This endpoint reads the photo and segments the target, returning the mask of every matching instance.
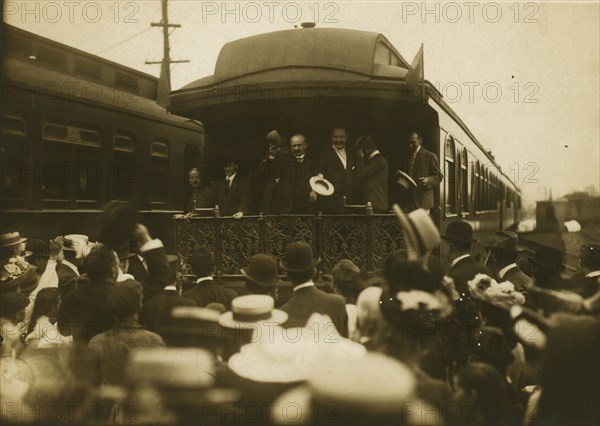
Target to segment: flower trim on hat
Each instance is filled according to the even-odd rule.
[[[499,283],[487,275],[483,274],[477,274],[473,280],[468,281],[469,290],[473,298],[489,303],[502,308],[508,309],[517,304],[521,305],[525,303],[525,297],[520,292],[516,291],[514,286],[511,282],[507,281]]]
[[[30,266],[23,258],[19,256],[10,258],[7,263],[3,265],[0,271],[0,282],[7,282],[12,280],[24,274],[29,270]]]

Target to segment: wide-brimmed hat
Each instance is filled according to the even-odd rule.
[[[280,262],[280,266],[287,271],[298,272],[310,270],[315,267],[320,262],[320,258],[314,259],[312,248],[307,242],[291,242],[286,247],[286,252],[283,260]]]
[[[473,234],[473,228],[468,222],[460,220],[455,220],[450,222],[447,226],[446,230],[446,234],[441,235],[441,238],[451,242],[455,242],[459,243],[468,244],[479,241],[472,238]]]
[[[406,215],[396,203],[393,208],[400,222],[404,232],[407,245],[412,244],[414,250],[409,250],[409,258],[414,260],[420,258],[425,252],[433,249],[440,241],[440,235],[438,230],[428,213],[422,209],[415,210]]]
[[[396,177],[396,181],[400,187],[404,188],[405,189],[410,189],[417,188],[417,183],[406,173],[402,171],[397,171]]]
[[[266,295],[246,295],[237,297],[231,301],[232,309],[219,317],[219,324],[224,327],[234,329],[248,329],[250,324],[254,324],[260,322],[268,322],[272,324],[281,324],[288,320],[288,314],[280,310],[274,309],[274,301],[273,297]]]
[[[121,243],[130,239],[138,221],[138,213],[134,206],[129,202],[118,200],[113,200],[106,204],[101,215],[101,230],[96,241],[115,247]]]
[[[325,361],[333,363],[337,360],[348,359],[362,359],[366,354],[366,349],[361,345],[340,336],[334,329],[332,334],[330,317],[314,313],[307,322],[311,328],[298,328],[294,327],[285,329],[278,326],[271,327],[263,332],[261,336],[250,343],[242,346],[241,351],[230,358],[228,364],[230,368],[236,375],[255,382],[282,383],[289,383],[300,382],[308,379],[314,368]],[[315,324],[320,328],[315,330]]]
[[[18,231],[4,233],[0,235],[0,245],[2,248],[12,246],[26,242],[27,238],[21,237]]]
[[[511,231],[498,231],[493,234],[493,241],[487,244],[485,246],[496,248],[503,251],[512,252],[520,252],[525,251],[526,248],[527,247],[519,243],[517,234]]]
[[[239,270],[248,280],[265,287],[273,287],[278,285],[281,281],[278,275],[277,263],[273,257],[267,254],[260,253],[252,257],[247,267]]]
[[[27,264],[26,267],[8,268],[12,272],[9,272],[3,265],[2,278],[0,282],[0,293],[21,292],[19,293],[30,294],[38,286],[39,278],[36,271],[37,267],[33,265]]]
[[[334,186],[332,183],[321,176],[314,176],[310,178],[309,183],[312,190],[316,193],[321,196],[329,196],[333,194],[335,190]]]

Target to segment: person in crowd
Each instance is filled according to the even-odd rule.
[[[450,424],[469,425],[511,425],[520,424],[515,419],[515,413],[514,408],[507,397],[507,389],[500,373],[492,366],[485,363],[475,362],[461,368],[454,377],[454,398],[460,409],[457,412],[457,416],[451,419]]]
[[[313,213],[317,195],[311,188],[309,182],[310,178],[318,173],[318,168],[317,163],[314,158],[307,154],[308,145],[305,136],[301,134],[296,134],[290,138],[290,148],[291,156],[286,157],[285,166],[283,177],[289,189],[289,195],[291,199],[291,203],[288,213],[304,214]]]
[[[553,247],[541,246],[536,251],[532,261],[534,269],[533,273],[533,277],[535,285],[541,287],[554,290],[564,290],[571,291],[573,286],[571,280],[564,279],[561,275],[564,270],[564,254],[559,250]]]
[[[197,277],[197,279],[195,287],[183,293],[183,297],[193,300],[200,307],[205,307],[211,303],[220,303],[230,310],[231,306],[231,302],[237,295],[235,291],[217,284],[213,279],[213,275],[215,271],[215,261],[214,254],[206,248],[202,247],[193,253],[188,261],[191,267],[192,271]]]
[[[525,416],[525,424],[544,425],[596,425],[600,424],[600,406],[597,402],[600,398],[600,362],[600,322],[596,319],[585,317],[566,317],[548,331],[543,357],[540,383],[541,387],[531,396]]]
[[[492,277],[494,275],[490,269],[477,262],[470,254],[472,245],[476,240],[473,239],[473,230],[471,226],[468,222],[457,220],[448,223],[445,234],[441,235],[442,241],[440,246],[441,250],[441,256],[445,261],[449,262],[450,267],[447,274],[453,281],[459,297],[454,302],[458,319],[465,325],[478,327],[480,321],[479,314],[477,305],[471,297],[468,287],[468,281],[472,280],[477,274],[484,274]]]
[[[490,256],[492,263],[492,268],[496,274],[496,278],[500,281],[510,281],[518,292],[526,293],[528,288],[531,284],[531,279],[520,270],[516,262],[518,254],[524,250],[524,246],[519,243],[517,234],[510,231],[498,231],[493,234],[493,241],[487,245],[491,251]]]
[[[289,318],[285,325],[287,327],[303,327],[313,312],[328,315],[340,335],[348,338],[348,318],[344,299],[337,295],[328,294],[317,288],[313,281],[317,271],[316,267],[320,259],[314,259],[311,246],[304,242],[294,242],[287,245],[285,255],[280,265],[285,270],[293,288],[293,295],[280,309],[287,313]]]
[[[21,260],[25,260],[21,255],[25,246],[27,242],[27,238],[22,237],[18,231],[12,231],[0,234],[0,255],[2,263],[3,264],[7,263],[10,258],[15,258]]]
[[[382,289],[381,287],[367,287],[359,294],[356,304],[356,328],[351,336],[352,340],[362,344],[368,351],[380,351],[382,342],[386,341],[389,331],[389,327],[382,315],[380,308],[380,300]]]
[[[178,257],[174,256],[173,263],[170,263],[171,271],[171,278],[166,286],[156,295],[149,300],[144,300],[139,317],[139,322],[149,330],[160,334],[161,327],[167,326],[172,324],[171,313],[174,307],[184,306],[193,307],[198,306],[196,302],[181,295],[181,288],[177,278],[178,262]]]
[[[580,257],[579,262],[582,274],[582,276],[575,280],[574,286],[572,290],[586,299],[595,296],[600,290],[600,243],[589,243],[583,245],[580,250]]]
[[[271,296],[276,302],[278,298],[278,287],[281,282],[278,273],[277,262],[271,255],[260,253],[252,257],[248,265],[240,270],[245,279],[245,287],[249,294],[258,294]]]
[[[89,347],[95,350],[100,354],[102,374],[106,383],[113,385],[124,384],[124,368],[126,364],[129,348],[148,348],[165,346],[163,339],[156,333],[146,330],[139,324],[138,318],[142,305],[142,284],[132,280],[127,280],[112,287],[106,297],[106,303],[109,310],[116,320],[109,329],[92,337],[89,343]]]
[[[60,305],[60,298],[59,289],[52,287],[41,289],[37,295],[30,320],[27,329],[26,344],[31,348],[42,348],[65,343],[70,340],[61,335],[56,324],[56,319]]]
[[[416,183],[417,187],[410,190],[407,195],[409,200],[399,200],[407,212],[420,208],[428,210],[434,207],[434,191],[442,181],[443,177],[439,167],[439,162],[437,156],[422,146],[423,140],[420,132],[414,130],[410,132],[406,148],[407,153],[405,159],[396,165],[396,169],[395,177],[398,178],[398,171],[404,172]]]
[[[358,296],[362,289],[359,287],[360,283],[358,277],[360,270],[353,262],[347,259],[342,259],[333,266],[332,271],[332,283],[334,291],[345,299],[346,303],[346,309],[348,316],[348,335],[352,336],[356,328],[357,316],[357,312],[356,301]]]
[[[370,202],[375,213],[385,213],[389,211],[388,190],[388,164],[386,160],[379,151],[372,137],[368,134],[366,137],[359,139],[357,143],[356,168],[357,195],[359,204],[364,205]]]
[[[19,356],[24,348],[22,337],[24,330],[25,309],[30,303],[30,299],[21,293],[13,292],[0,295],[0,329],[2,340],[2,344],[0,344],[0,357],[11,356]]]
[[[204,205],[201,207],[210,207],[219,206],[219,211],[221,216],[231,216],[237,220],[250,212],[252,199],[252,193],[250,185],[246,179],[242,178],[238,172],[239,167],[237,162],[230,160],[226,160],[223,165],[225,177],[216,181],[211,187],[204,198]]]
[[[202,180],[200,168],[196,167],[192,167],[188,172],[188,178],[189,184],[192,190],[189,200],[186,206],[185,212],[189,215],[190,214],[194,214],[196,207],[200,208],[204,204],[203,197],[207,195],[208,189]]]
[[[327,197],[319,196],[317,200],[319,212],[338,214],[344,212],[344,196],[347,200],[347,204],[351,204],[354,187],[354,180],[355,158],[354,151],[347,146],[348,139],[348,135],[344,127],[336,127],[332,129],[331,138],[331,144],[325,147],[322,151],[318,159],[318,169],[320,174],[334,186],[334,190],[333,194]]]

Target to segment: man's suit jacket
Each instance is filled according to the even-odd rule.
[[[313,203],[310,202],[310,194],[311,188],[309,182],[310,178],[318,173],[318,166],[316,162],[312,157],[305,155],[301,163],[296,158],[291,155],[285,155],[281,157],[281,165],[279,179],[279,183],[275,185],[272,198],[273,203],[280,209],[276,213],[285,214],[306,214],[313,213],[314,209]]]
[[[346,145],[346,169],[333,146],[329,145],[322,150],[318,160],[318,171],[323,174],[324,178],[332,183],[335,189],[333,194],[328,197],[318,196],[318,209],[324,213],[344,213],[344,208],[343,196],[346,196],[348,205],[354,202],[353,197],[354,186],[355,160],[354,154],[350,148]]]
[[[183,297],[193,300],[200,307],[205,307],[211,303],[219,303],[225,306],[227,310],[231,310],[231,301],[238,295],[234,290],[220,286],[212,280],[205,280],[198,283],[191,289],[183,293]]]
[[[456,317],[464,324],[476,325],[479,322],[477,317],[479,317],[477,303],[471,297],[467,282],[471,280],[478,274],[484,274],[493,278],[494,274],[489,268],[477,262],[470,256],[460,260],[454,265],[450,269],[447,275],[453,279],[457,291],[460,295],[460,299],[454,303],[456,310]]]
[[[188,202],[186,205],[185,213],[195,213],[195,207],[199,208],[206,204],[204,199],[208,194],[209,189],[203,185],[196,189],[193,189]]]
[[[150,300],[144,303],[139,318],[139,322],[150,330],[156,332],[162,327],[171,323],[171,312],[173,308],[181,306],[197,306],[197,302],[179,295],[176,290],[169,290],[163,289]]]
[[[128,273],[134,276],[135,280],[139,281],[143,287],[143,300],[147,301],[163,289],[170,282],[172,273],[171,269],[167,261],[164,247],[158,247],[140,254],[146,261],[148,268],[147,271],[142,262],[137,255],[130,258],[129,263]]]
[[[76,286],[76,282],[79,275],[78,271],[76,272],[69,266],[68,266],[62,262],[58,262],[56,266],[56,272],[58,279],[58,289],[61,299],[63,300],[69,292],[73,290]],[[41,276],[45,270],[47,265],[47,261],[45,260],[38,264],[37,270]]]
[[[356,163],[356,178],[358,189],[358,203],[363,205],[370,201],[375,212],[385,212],[389,211],[388,189],[388,165],[387,161],[381,154],[377,154],[373,158],[369,159],[362,157],[357,158]]]
[[[415,158],[412,172],[410,175],[415,182],[419,183],[419,179],[425,177],[429,178],[426,186],[420,186],[412,191],[413,198],[417,208],[429,209],[434,207],[434,189],[438,187],[443,178],[439,165],[438,159],[436,155],[421,146]],[[400,164],[400,169],[405,172],[409,173],[410,158]]]
[[[523,293],[527,293],[527,288],[531,285],[532,279],[520,270],[518,266],[514,265],[511,269],[506,272],[502,278],[498,275],[499,282],[507,281],[511,282],[514,286],[515,290]]]
[[[208,192],[206,197],[203,197],[203,207],[210,207],[219,206],[219,211],[221,216],[231,216],[240,211],[246,215],[250,213],[252,197],[252,189],[248,181],[240,177],[239,173],[236,174],[230,188],[225,178],[217,180],[211,187]]]
[[[294,291],[292,296],[280,309],[288,314],[288,319],[284,326],[288,327],[297,326],[301,327],[305,326],[310,316],[314,313],[324,314],[329,316],[340,335],[344,337],[348,337],[348,317],[345,305],[345,300],[340,296],[326,293],[318,289],[314,285]]]

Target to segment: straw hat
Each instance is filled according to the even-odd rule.
[[[232,310],[224,313],[219,318],[219,324],[224,327],[234,329],[248,329],[251,324],[255,324],[261,322],[268,322],[272,324],[281,324],[288,320],[288,315],[284,312],[280,310],[274,309],[274,301],[273,297],[266,295],[260,295],[250,295],[240,296],[232,300]]]
[[[335,189],[332,183],[321,176],[317,175],[310,178],[309,183],[311,187],[312,191],[313,191],[319,195],[326,197],[331,195],[334,193]]]

